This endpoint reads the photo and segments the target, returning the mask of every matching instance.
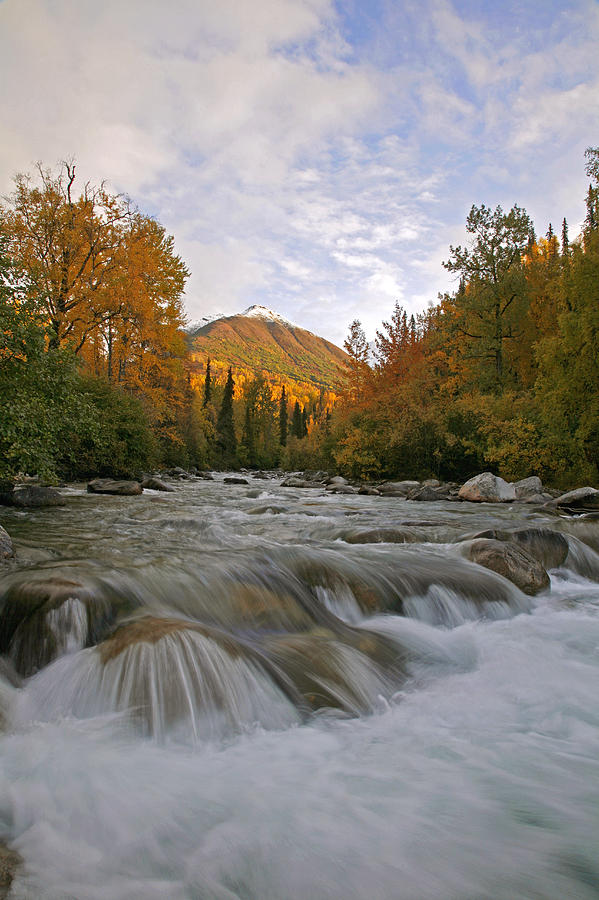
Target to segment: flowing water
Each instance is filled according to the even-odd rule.
[[[560,518],[524,505],[429,503],[281,488],[275,479],[228,486],[217,480],[178,482],[175,493],[122,498],[90,495],[75,487],[65,489],[66,507],[35,511],[2,510],[2,522],[15,541],[17,558],[0,566],[0,639],[5,656],[0,673],[0,838],[24,859],[10,897],[49,900],[231,900],[563,900],[599,898],[599,554],[599,521]],[[551,572],[551,589],[531,599],[503,578],[464,559],[462,542],[482,531],[549,528],[567,536],[567,554]]]

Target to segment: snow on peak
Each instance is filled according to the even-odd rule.
[[[293,326],[293,323],[268,308],[258,304],[254,304],[243,311],[240,315],[247,317],[252,317],[266,319],[286,325]]]
[[[224,314],[221,313],[202,317],[186,325],[184,330],[188,333],[192,334],[208,324],[219,319],[224,318]]]

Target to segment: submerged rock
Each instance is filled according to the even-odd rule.
[[[498,541],[515,543],[524,549],[532,556],[546,569],[559,568],[565,561],[569,551],[568,542],[564,535],[547,528],[528,528],[515,531],[489,530],[478,533],[474,538],[491,539]]]
[[[155,490],[165,492],[175,492],[175,488],[165,482],[161,479],[154,476],[151,476],[144,479],[141,483],[142,488],[145,489]]]
[[[40,573],[33,575],[23,571],[8,587],[0,598],[0,652],[8,655],[20,676],[28,677],[66,652],[93,644],[112,627],[118,612],[131,609],[131,603],[122,598],[116,604],[96,585],[86,585],[75,577]]]
[[[550,583],[549,576],[544,568],[533,555],[521,546],[492,539],[477,539],[468,545],[465,554],[470,560],[503,576],[513,583],[524,593],[530,595],[535,595],[548,588]]]
[[[408,495],[408,499],[423,502],[430,502],[447,499],[457,486],[452,484],[441,484],[438,482],[435,484],[424,484],[420,487],[412,491]]]
[[[299,477],[291,476],[282,481],[280,485],[281,487],[304,488],[322,488],[323,486],[322,482],[316,481],[309,481]]]
[[[393,496],[407,498],[408,494],[421,487],[420,482],[412,480],[404,480],[406,481],[394,482],[387,482],[377,486],[379,493],[385,496]]]
[[[402,661],[398,648],[384,637],[373,632],[360,632],[353,628],[341,639],[333,632],[322,628],[305,634],[281,636],[265,640],[264,647],[265,653],[284,678],[288,679],[309,709],[334,708],[355,715],[374,711],[379,701],[379,697],[389,693],[389,683],[385,675],[386,669],[395,683],[401,671]]]
[[[1,525],[0,528],[0,559],[6,559],[14,556],[14,548],[11,537]]]
[[[142,485],[138,481],[124,480],[118,480],[107,478],[98,478],[89,482],[87,486],[87,491],[91,493],[127,496],[141,495],[143,491]]]
[[[57,489],[48,486],[29,484],[13,485],[9,482],[3,482],[0,486],[0,504],[23,508],[35,508],[61,506],[65,504],[65,499]]]
[[[391,527],[382,528],[366,529],[346,533],[343,538],[346,543],[353,544],[386,543],[409,543],[417,541],[421,539],[408,530]]]
[[[259,650],[216,628],[187,620],[147,616],[121,626],[95,649],[91,680],[94,692],[89,702],[105,710],[128,711],[144,732],[159,738],[178,731],[186,738],[214,737],[237,732],[258,722],[265,727],[280,727],[297,719],[296,708],[300,698],[291,684]],[[74,684],[74,703],[80,703],[79,695]]]
[[[516,491],[514,485],[507,482],[503,479],[489,472],[484,472],[468,480],[460,489],[458,493],[459,499],[472,502],[488,502],[492,503],[509,502],[516,500]]]

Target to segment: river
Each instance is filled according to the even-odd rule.
[[[389,900],[595,900],[599,895],[599,554],[599,521],[556,516],[524,504],[417,503],[398,499],[283,488],[276,479],[229,486],[219,474],[214,481],[182,481],[170,495],[147,490],[141,497],[96,496],[75,485],[64,489],[65,507],[27,511],[2,508],[2,523],[14,540],[18,557],[0,565],[3,627],[13,635],[10,654],[25,678],[0,675],[0,838],[23,857],[10,895],[17,900]],[[462,556],[463,540],[488,529],[550,528],[566,535],[570,548],[564,563],[550,570],[551,588],[533,598]],[[42,615],[31,600],[36,591],[49,598]],[[392,542],[364,543],[379,528]],[[130,623],[109,637],[123,618]]]

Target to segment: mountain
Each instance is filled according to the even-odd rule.
[[[345,352],[330,342],[292,323],[266,307],[255,305],[236,315],[217,318],[198,327],[187,329],[192,363],[195,363],[193,380],[200,388],[207,359],[211,361],[211,372],[217,381],[223,382],[228,366],[232,367],[238,387],[256,374],[262,373],[274,388],[284,385],[291,401],[297,399],[304,405],[323,393],[334,394],[339,380],[339,372],[347,360]]]

